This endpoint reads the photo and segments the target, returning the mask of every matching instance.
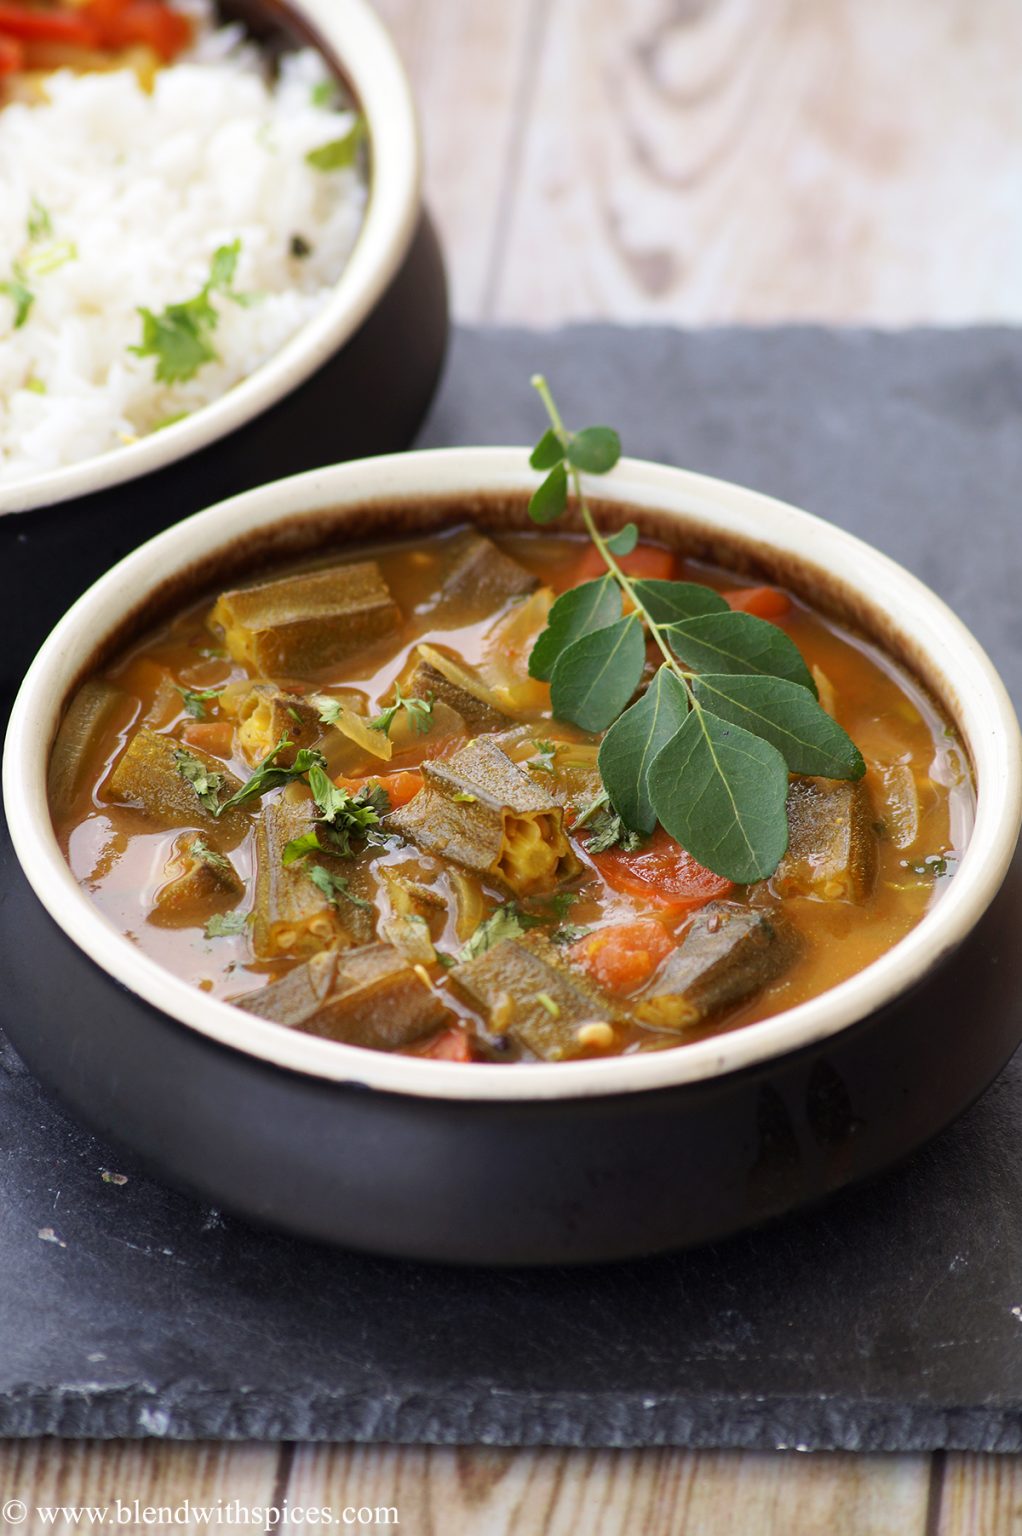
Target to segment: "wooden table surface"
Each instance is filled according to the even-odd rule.
[[[620,321],[962,323],[1022,318],[1022,6],[1015,0],[441,0],[377,0],[403,51],[420,102],[427,157],[426,194],[445,241],[458,319],[546,325],[596,316]],[[716,1536],[716,1532],[760,1536],[955,1536],[1022,1531],[1022,1472],[1013,1458],[580,1451],[26,1441],[0,1444],[0,1496],[36,1505],[99,1505],[119,1497],[152,1506],[225,1503],[397,1507],[401,1530],[419,1536]],[[28,1516],[20,1531],[72,1529]]]

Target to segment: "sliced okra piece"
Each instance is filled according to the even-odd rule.
[[[862,903],[871,893],[876,879],[878,844],[876,825],[868,788],[863,780],[855,782],[805,778],[792,781],[788,797],[789,847],[773,878],[773,889],[782,896],[802,896],[820,900]]]
[[[48,794],[51,811],[59,817],[69,813],[82,787],[91,755],[126,697],[121,691],[100,679],[92,679],[82,686],[71,701],[58,730],[50,758],[48,773]]]
[[[472,531],[455,542],[436,602],[437,617],[442,618],[445,605],[453,605],[452,619],[459,625],[495,613],[513,599],[525,596],[535,590],[539,584],[538,578],[484,536]]]
[[[316,706],[305,697],[285,691],[271,683],[255,685],[237,701],[237,742],[251,763],[260,762],[285,735],[291,743],[279,753],[276,761],[282,766],[290,766],[299,750],[313,746],[324,732]]]
[[[572,969],[545,936],[531,932],[520,938],[507,939],[448,973],[455,990],[487,1017],[489,1032],[510,1037],[515,1043],[543,1060],[554,1061],[584,1054],[597,1044],[604,1050],[614,1043],[614,1025],[621,1015],[616,1005],[587,979]]]
[[[576,874],[580,868],[563,827],[563,811],[545,789],[509,760],[508,756],[484,736],[461,749],[450,760],[426,762],[422,767],[424,787],[408,804],[389,816],[386,824],[430,852],[451,860],[520,896],[550,891]]]
[[[708,1023],[747,1002],[771,982],[779,978],[794,961],[801,949],[801,937],[779,913],[728,902],[713,902],[701,909],[695,916],[680,946],[669,956],[645,993],[632,1005],[635,1018],[645,1025],[667,1030],[682,1030]]]
[[[352,946],[368,943],[374,935],[375,913],[371,905],[375,887],[369,852],[364,849],[350,859],[315,849],[285,865],[284,854],[289,844],[313,831],[317,825],[312,800],[292,801],[283,796],[265,805],[255,831],[256,889],[252,935],[253,950],[259,959],[311,954],[333,945]],[[327,878],[314,878],[315,869],[324,870]]]
[[[221,839],[233,845],[242,837],[247,824],[246,813],[238,806],[217,819],[207,802],[222,803],[242,787],[240,782],[220,760],[196,747],[185,746],[144,726],[135,733],[105,784],[106,792],[114,800],[138,807],[156,823],[169,827],[215,825],[220,829]],[[196,777],[201,772],[205,776],[204,785]],[[192,777],[182,770],[191,766]]]
[[[338,1041],[385,1051],[401,1048],[431,1032],[450,1019],[450,1013],[427,979],[387,943],[374,943],[358,949],[324,951],[290,970],[281,978],[262,989],[233,999],[235,1004],[253,1014],[308,1033]]]
[[[416,649],[413,671],[401,682],[405,697],[431,698],[440,701],[460,717],[470,732],[479,733],[505,729],[511,718],[500,708],[495,694],[472,670],[434,646],[421,643]]]
[[[149,920],[162,926],[187,926],[201,923],[214,912],[225,910],[237,904],[244,892],[244,884],[228,857],[198,835],[186,834],[177,840],[174,853],[164,870],[164,882],[156,892]]]
[[[285,675],[301,677],[341,661],[397,629],[402,617],[376,561],[366,561],[293,575],[223,593],[212,610],[210,625],[222,634],[230,656],[266,677]]]

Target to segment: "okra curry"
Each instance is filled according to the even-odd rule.
[[[967,837],[973,804],[969,767],[953,730],[921,687],[878,649],[778,588],[752,586],[651,543],[624,541],[613,563],[626,584],[598,627],[590,611],[607,597],[606,556],[575,534],[523,530],[495,536],[465,525],[421,538],[336,548],[300,569],[278,570],[195,603],[82,686],[68,708],[51,758],[50,797],[56,830],[74,874],[110,921],[135,945],[202,991],[280,1025],[363,1047],[462,1062],[561,1061],[669,1048],[764,1018],[832,988],[892,947],[941,895]],[[682,600],[719,619],[745,614],[757,644],[794,642],[806,670],[803,704],[843,727],[859,765],[838,778],[782,770],[788,827],[762,878],[740,880],[701,846],[702,864],[673,836],[689,802],[709,792],[692,755],[672,759],[658,776],[681,809],[665,828],[625,781],[650,769],[652,694],[665,670],[662,632],[629,629],[640,585],[646,609]],[[626,675],[619,723],[593,729],[592,694],[559,716],[552,707],[571,660],[610,628],[639,637],[638,683]],[[606,746],[617,731],[615,795]]]

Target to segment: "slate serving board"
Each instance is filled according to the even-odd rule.
[[[327,1439],[558,1445],[1022,1449],[1022,1063],[1016,1061],[966,1118],[905,1167],[808,1215],[697,1253],[593,1270],[482,1272],[415,1266],[328,1250],[252,1229],[149,1181],[128,1156],[85,1135],[43,1096],[10,1048],[0,1045],[0,1434]],[[548,372],[572,422],[613,421],[631,452],[754,484],[863,534],[915,570],[953,604],[992,652],[1017,697],[1022,679],[1019,488],[1022,478],[1022,333],[992,330],[889,334],[793,329],[693,333],[584,327],[553,334],[466,330],[456,336],[445,384],[421,439],[424,444],[531,441],[542,424],[526,380],[537,367]]]

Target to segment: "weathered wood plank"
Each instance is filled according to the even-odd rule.
[[[232,1523],[186,1519],[169,1521],[117,1520],[115,1506],[118,1499],[130,1509],[136,1499],[143,1508],[181,1510],[184,1504],[215,1509],[237,1500],[250,1508],[274,1505],[286,1483],[290,1452],[272,1444],[173,1443],[153,1441],[72,1441],[43,1439],[0,1442],[0,1502],[17,1499],[27,1505],[27,1517],[3,1522],[3,1528],[33,1536],[46,1531],[58,1533],[91,1527],[87,1517],[76,1524],[57,1515],[51,1523],[35,1513],[38,1507],[109,1507],[105,1527],[127,1531],[150,1529],[189,1532],[253,1529],[236,1520]]]
[[[340,1508],[345,1505],[398,1508],[401,1530],[420,1536],[522,1536],[633,1536],[710,1536],[731,1531],[766,1536],[841,1536],[923,1536],[926,1524],[929,1465],[927,1457],[789,1456],[671,1451],[611,1452],[354,1447],[305,1447],[297,1449],[287,1493],[293,1503]]]
[[[512,185],[517,179],[520,124],[529,112],[533,57],[548,0],[515,0],[510,4],[489,4],[471,0],[378,0],[377,8],[393,34],[409,73],[418,102],[424,142],[426,199],[439,224],[445,248],[455,311],[460,318],[480,317],[492,306],[495,254],[506,235]]]
[[[683,4],[655,0],[552,0],[530,32],[531,3],[482,7],[474,0],[383,0],[383,12],[410,53],[431,159],[429,190],[452,262],[456,312],[463,318],[546,324],[587,317],[696,323],[811,318],[900,324],[1022,317],[1022,225],[1016,193],[1022,169],[1022,9],[1006,0],[888,0],[880,10],[853,0],[733,0]]]
[[[932,1522],[933,1536],[1022,1536],[1022,1458],[1015,1456],[949,1454],[944,1465],[938,1519]]]

